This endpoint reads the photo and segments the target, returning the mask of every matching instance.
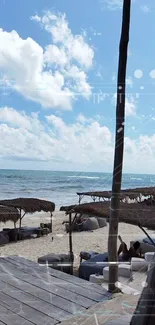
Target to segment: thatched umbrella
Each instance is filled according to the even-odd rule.
[[[25,215],[25,214],[29,213],[30,214],[37,212],[41,212],[42,211],[51,213],[51,232],[52,230],[52,213],[55,209],[55,204],[52,202],[44,200],[33,198],[15,198],[17,199],[4,200],[0,200],[0,204],[7,207],[12,207],[20,210],[20,228],[21,226],[21,221]],[[24,211],[23,216],[22,214],[22,210]]]
[[[145,197],[155,197],[155,188],[154,186],[152,187],[146,187],[132,188],[121,190],[120,195],[120,200],[122,200],[128,197],[131,199],[137,199],[141,197],[142,194]],[[88,191],[86,192],[77,192],[77,194],[79,197],[79,204],[80,204],[82,199],[84,196],[88,196],[92,198],[95,203],[96,199],[96,198],[103,199],[111,199],[112,195],[112,191]]]
[[[15,224],[20,218],[20,215],[17,209],[13,207],[1,206],[0,204],[0,222],[6,223],[7,221],[11,221]]]
[[[155,206],[153,205],[148,206],[148,205],[140,203],[120,203],[119,216],[119,222],[125,223],[137,226],[141,228],[141,229],[149,239],[152,243],[154,246],[154,243],[149,235],[144,228],[149,228],[147,229],[155,230]],[[70,228],[69,237],[70,253],[72,256],[72,227],[76,219],[77,214],[86,215],[97,217],[106,218],[109,222],[110,214],[110,202],[92,202],[90,203],[81,204],[77,205],[63,206],[60,209],[60,211],[65,211],[67,215],[68,213],[69,215],[69,230]],[[75,213],[75,217],[74,218],[72,223],[71,221],[71,215]]]
[[[119,211],[120,213],[119,218],[119,222],[121,222],[134,225],[144,227],[153,230],[155,230],[155,206],[153,205],[148,206],[148,205],[140,203],[120,203],[120,207]],[[89,203],[86,203],[78,205],[73,205],[69,206],[61,207],[61,211],[65,211],[67,214],[72,213],[86,214],[90,216],[94,216],[104,218],[106,218],[108,221],[110,217],[110,202],[93,202]]]

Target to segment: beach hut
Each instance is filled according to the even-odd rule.
[[[4,200],[0,200],[0,205],[2,205],[6,207],[14,208],[19,210],[20,227],[21,229],[21,224],[23,217],[27,214],[32,214],[38,212],[44,211],[45,212],[50,212],[51,216],[51,233],[52,231],[52,214],[55,209],[55,204],[52,202],[40,199],[32,198],[15,198],[17,199]]]

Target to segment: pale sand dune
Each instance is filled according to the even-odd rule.
[[[67,218],[63,212],[59,212],[55,211],[53,218],[53,233],[43,237],[29,240],[26,240],[15,243],[8,244],[0,248],[0,255],[6,255],[4,256],[13,255],[21,255],[26,258],[36,261],[41,256],[50,253],[67,253],[69,250],[69,245],[68,234],[65,233],[65,225],[62,225],[63,220],[67,220]],[[87,232],[73,233],[73,250],[75,255],[75,259],[74,266],[77,268],[79,264],[79,254],[81,250],[92,250],[103,253],[103,252],[107,251],[108,229],[108,225],[107,227],[101,228],[92,232]],[[119,233],[122,237],[125,242],[129,245],[130,241],[139,238],[144,238],[145,235],[138,227],[130,225],[124,224],[119,224]],[[33,215],[24,217],[22,223],[23,226],[39,226],[41,221],[45,223],[49,221],[49,215],[45,213],[41,213],[34,216]],[[8,223],[5,225],[1,224],[1,228],[5,227],[9,227],[13,228],[13,223]],[[154,234],[154,231],[149,231],[149,234]],[[52,237],[55,239],[52,242]]]

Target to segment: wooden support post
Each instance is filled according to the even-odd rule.
[[[78,203],[80,204],[82,199],[83,199],[84,195],[79,195],[79,199]]]
[[[127,53],[129,38],[130,14],[131,0],[123,0],[123,12],[122,29],[120,42],[119,53],[119,65],[118,69],[117,90],[116,122],[115,146],[114,165],[113,171],[112,192],[110,212],[109,227],[108,252],[108,258],[110,263],[109,268],[109,291],[114,293],[117,289],[116,287],[116,283],[118,280],[118,267],[117,262],[118,258],[117,253],[117,240],[118,232],[119,214],[120,200],[120,196],[122,177],[122,171],[124,147],[124,137],[125,115],[125,101],[126,75],[127,57]]]
[[[19,223],[18,236],[20,241],[21,239],[21,233],[20,232],[22,220],[24,217],[26,213],[24,211],[24,213],[21,217],[21,208],[20,211],[20,218]]]
[[[16,222],[14,222],[15,235],[15,242],[17,242],[17,235],[16,226]]]
[[[52,233],[53,228],[52,230],[52,217],[53,215],[51,211],[51,225],[50,230]]]
[[[19,228],[21,228],[21,219],[22,221],[21,214],[21,207],[20,210],[20,217],[19,224]]]
[[[69,213],[69,245],[70,261],[70,273],[72,276],[73,272],[73,257],[72,242],[72,215],[73,214]]]

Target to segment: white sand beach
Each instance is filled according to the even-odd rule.
[[[22,255],[24,257],[37,262],[38,257],[51,253],[67,253],[69,250],[69,240],[68,235],[65,231],[65,224],[62,225],[63,220],[67,220],[67,217],[64,212],[55,211],[53,217],[53,232],[46,236],[39,238],[32,239],[20,241],[16,243],[11,243],[0,247],[0,256],[18,255]],[[79,255],[80,251],[85,250],[87,251],[90,250],[96,251],[102,253],[107,251],[108,231],[108,224],[107,227],[102,228],[95,230],[92,232],[83,232],[73,233],[73,249],[75,256],[74,266],[76,270],[79,265]],[[122,237],[125,242],[129,245],[130,241],[146,237],[144,233],[136,226],[125,224],[119,223],[119,233]],[[28,215],[24,217],[22,222],[22,226],[39,226],[41,221],[45,223],[49,221],[49,213],[40,213],[33,215]],[[1,229],[4,227],[8,227],[13,228],[13,223],[9,222],[6,224],[1,224]],[[150,235],[155,233],[154,231],[149,231]]]

